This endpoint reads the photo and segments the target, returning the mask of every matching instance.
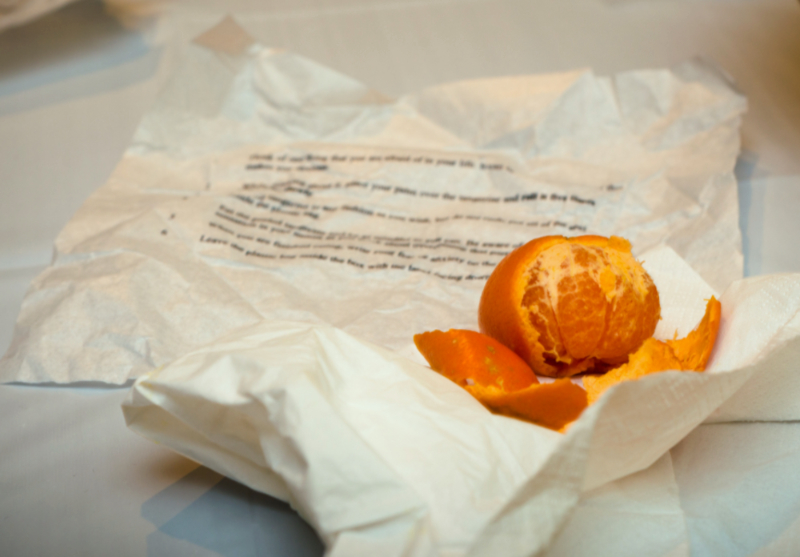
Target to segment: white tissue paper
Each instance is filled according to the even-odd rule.
[[[722,295],[724,316],[717,347],[706,373],[665,372],[615,386],[577,420],[565,435],[490,413],[458,386],[421,365],[327,325],[266,321],[191,353],[137,381],[123,408],[130,428],[256,489],[290,502],[319,532],[331,555],[421,555],[526,556],[545,551],[575,510],[582,495],[652,466],[676,444],[706,419],[798,419],[796,404],[777,410],[774,401],[791,399],[776,382],[793,372],[800,350],[800,338],[786,339],[765,355],[764,345],[790,333],[786,321],[759,316],[752,308],[777,303],[798,316],[800,300],[780,296],[782,291],[800,291],[800,277],[779,277],[749,289],[750,281],[738,281]],[[663,300],[665,316],[658,329],[682,331],[696,324],[712,291],[669,247],[645,253],[648,271],[666,293],[678,270],[684,290]],[[601,530],[596,523],[579,532],[589,546],[568,555],[594,555]],[[606,512],[629,505],[631,497],[661,485],[649,475]],[[613,548],[628,556],[650,538],[642,532],[625,543],[615,538]],[[663,515],[663,502],[650,500],[627,512],[634,515]],[[754,325],[760,334],[744,343]],[[751,393],[753,383],[766,387]],[[724,356],[730,350],[737,362]]]
[[[740,281],[742,270],[734,164],[745,101],[719,70],[701,62],[604,78],[587,71],[475,81],[438,86],[394,100],[302,57],[258,46],[229,19],[197,39],[184,64],[140,126],[130,148],[106,185],[93,194],[58,237],[53,264],[35,280],[23,303],[11,347],[0,363],[0,380],[25,382],[136,381],[123,409],[130,428],[243,483],[290,502],[317,530],[331,555],[532,555],[547,549],[586,493],[662,462],[661,456],[705,420],[798,419],[800,409],[783,385],[800,388],[790,377],[799,344],[800,276]],[[564,435],[488,412],[463,390],[428,369],[413,345],[412,335],[431,329],[476,328],[478,298],[491,269],[509,250],[539,235],[587,233],[627,237],[660,288],[664,316],[656,335],[686,334],[701,319],[707,297],[722,292],[723,326],[707,373],[664,372],[608,390]]]
[[[53,265],[34,281],[24,301],[10,349],[0,364],[0,380],[31,382],[101,381],[121,384],[208,343],[266,319],[328,324],[422,363],[411,336],[435,328],[475,328],[477,301],[486,278],[499,260],[514,247],[544,234],[616,234],[631,240],[636,255],[661,244],[671,247],[718,292],[743,274],[734,165],[739,148],[738,130],[745,101],[716,69],[693,61],[672,70],[631,72],[603,79],[589,71],[483,80],[439,86],[396,100],[387,99],[356,81],[295,55],[258,46],[228,19],[201,37],[135,134],[132,144],[107,183],[91,196],[57,238]]]

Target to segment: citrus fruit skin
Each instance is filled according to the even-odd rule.
[[[704,371],[713,351],[721,322],[721,304],[713,295],[707,302],[706,310],[703,318],[696,328],[683,339],[667,340],[666,343],[681,362],[684,369],[696,371]]]
[[[621,364],[653,333],[660,317],[660,304],[657,290],[651,278],[632,255],[630,243],[619,237],[583,236],[568,238],[561,236],[546,236],[534,240],[516,249],[499,263],[485,285],[479,307],[479,325],[481,332],[496,339],[513,350],[539,374],[554,377],[564,377],[587,371],[603,371]]]
[[[662,341],[652,338],[646,340],[639,349],[630,356],[628,362],[602,375],[587,375],[582,379],[587,392],[587,402],[591,404],[598,400],[602,394],[612,386],[620,382],[639,379],[647,375],[669,370],[704,372],[714,347],[721,321],[721,304],[713,295],[707,302],[704,317],[693,331],[684,338]]]
[[[578,419],[588,404],[587,392],[567,378],[562,378],[550,383],[532,385],[526,388],[510,392],[503,392],[490,388],[473,387],[468,391],[488,409],[495,413],[523,420],[558,431],[564,432],[569,424]]]
[[[519,390],[539,382],[533,370],[513,352],[495,339],[474,331],[459,329],[452,329],[446,332],[436,330],[414,335],[414,342],[420,352],[430,364],[431,368],[465,388],[475,386],[496,388],[504,392]]]
[[[415,345],[434,370],[463,388],[493,413],[524,420],[555,430],[562,431],[572,422],[578,418],[587,405],[587,392],[566,378],[547,384],[540,384],[535,373],[520,357],[495,339],[474,331],[459,329],[452,329],[446,332],[438,330],[425,332],[414,336]]]

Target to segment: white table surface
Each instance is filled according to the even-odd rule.
[[[239,23],[264,44],[291,49],[355,77],[388,94],[397,95],[429,85],[464,78],[545,72],[591,67],[599,74],[649,67],[666,67],[696,55],[711,58],[729,72],[749,98],[750,107],[742,128],[743,152],[737,165],[746,275],[800,271],[800,118],[800,4],[793,0],[605,0],[275,0],[223,4],[238,13]],[[2,385],[0,393],[0,555],[132,555],[321,555],[324,549],[311,529],[284,504],[234,483],[126,430],[119,406],[127,390],[85,385],[66,387]],[[148,41],[153,24],[124,27],[95,0],[83,0],[32,23],[0,33],[0,351],[8,346],[21,300],[30,281],[48,263],[54,237],[86,197],[106,180],[175,60],[174,49]],[[800,465],[800,424],[785,424],[733,424],[701,426],[666,456],[676,479],[677,503],[690,519],[662,527],[665,539],[689,538],[692,555],[800,555],[800,495],[781,488]],[[597,493],[587,498],[549,555],[579,555],[580,521],[590,519],[609,494]],[[202,0],[169,37],[178,45],[220,18],[222,1]],[[728,485],[720,472],[728,458],[751,458],[753,473],[745,485]],[[625,516],[606,515],[609,533],[629,536],[636,527]],[[719,518],[727,492],[749,495],[752,509],[729,509]],[[693,500],[691,487],[699,482],[719,486],[716,500]],[[748,512],[774,513],[775,519],[754,528]],[[612,540],[593,554],[614,555]],[[666,555],[666,551],[652,546],[643,554]]]

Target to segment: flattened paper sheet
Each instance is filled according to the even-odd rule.
[[[330,325],[421,362],[411,340],[414,333],[435,328],[476,327],[476,305],[484,283],[495,264],[514,247],[540,235],[617,234],[630,239],[637,254],[662,244],[672,247],[717,293],[743,273],[733,164],[739,148],[738,130],[745,101],[715,68],[692,61],[671,70],[647,70],[600,78],[587,70],[554,75],[510,77],[444,85],[394,100],[315,62],[253,43],[230,19],[198,38],[184,63],[138,129],[131,146],[106,185],[91,196],[58,237],[53,265],[34,281],[24,301],[12,344],[0,365],[0,378],[6,381],[41,382],[101,381],[121,384],[234,331],[270,319]]]

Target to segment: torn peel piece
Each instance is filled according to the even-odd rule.
[[[696,328],[683,339],[665,341],[670,346],[678,359],[682,362],[684,369],[696,371],[704,371],[716,341],[721,319],[721,303],[712,296],[707,303],[705,314],[703,318]]]
[[[650,338],[629,358],[628,362],[602,375],[588,375],[583,378],[583,384],[586,390],[589,404],[594,403],[610,386],[624,381],[638,379],[646,375],[669,370],[703,372],[714,346],[720,324],[721,306],[718,300],[712,296],[707,303],[705,315],[696,328],[683,339],[669,340],[665,342]]]
[[[470,386],[493,387],[506,391],[514,391],[538,383],[538,379],[532,369],[512,351],[493,338],[471,330],[453,329],[446,332],[435,330],[415,335],[414,340],[416,347],[428,362],[432,369],[463,387]]]
[[[464,330],[451,330],[444,332],[436,330],[414,336],[414,342],[433,370],[448,378],[466,390],[492,412],[532,422],[551,429],[562,430],[569,423],[576,419],[587,405],[585,390],[567,380],[540,385],[534,372],[519,356],[493,338],[474,331]]]
[[[504,392],[494,389],[475,386],[466,388],[472,395],[491,411],[495,413],[528,421],[552,429],[561,431],[579,417],[588,404],[586,391],[566,378],[549,383],[533,385],[524,389],[511,392]]]

